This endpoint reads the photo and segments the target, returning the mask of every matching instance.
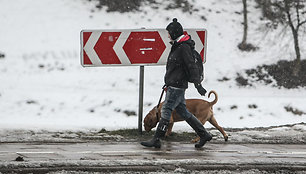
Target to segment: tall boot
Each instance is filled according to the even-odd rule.
[[[141,142],[141,145],[148,147],[151,147],[160,148],[161,146],[160,138],[164,137],[165,134],[167,130],[169,123],[169,121],[163,118],[161,118],[157,127],[154,137],[153,136],[152,140],[144,142]]]
[[[195,143],[195,148],[200,148],[204,146],[206,142],[211,140],[212,138],[212,137],[205,129],[201,122],[194,116],[193,116],[186,120],[186,121],[195,131],[200,138],[200,142],[196,144]]]

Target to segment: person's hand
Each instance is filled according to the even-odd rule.
[[[203,88],[201,84],[194,84],[195,88],[196,88],[200,95],[205,96],[205,95],[207,91]]]

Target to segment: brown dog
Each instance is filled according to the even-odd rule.
[[[218,97],[216,92],[214,91],[210,91],[208,96],[209,98],[212,93],[215,95],[215,99],[211,102],[199,99],[186,99],[186,106],[189,112],[190,112],[198,118],[200,122],[204,125],[206,121],[208,121],[216,128],[221,132],[226,142],[228,140],[228,136],[225,132],[222,127],[219,126],[213,114],[213,110],[212,106],[217,103]],[[149,131],[156,126],[159,121],[161,117],[161,110],[163,103],[162,101],[158,109],[155,107],[148,113],[144,119],[144,127],[146,131]],[[166,137],[170,135],[173,127],[174,122],[183,121],[183,119],[177,114],[175,110],[172,113],[168,129],[166,133]],[[200,139],[198,136],[197,138],[192,141],[195,142],[199,140]]]

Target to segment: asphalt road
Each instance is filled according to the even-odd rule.
[[[97,171],[111,172],[122,171],[140,171],[144,172],[164,170],[165,171],[173,171],[179,168],[186,170],[198,171],[209,170],[246,170],[255,169],[269,171],[281,170],[306,172],[306,148],[305,144],[216,144],[208,143],[201,149],[195,149],[193,144],[183,144],[179,142],[163,142],[162,149],[146,148],[142,147],[138,142],[94,143],[88,143],[0,143],[0,172],[4,173],[9,172],[25,173],[29,172],[38,173],[46,173],[52,171],[68,170]]]

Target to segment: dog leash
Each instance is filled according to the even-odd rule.
[[[158,103],[156,107],[156,115],[158,122],[159,120],[158,113],[158,109],[160,105],[164,92],[167,90],[167,86],[165,84],[162,88],[162,90]]]

